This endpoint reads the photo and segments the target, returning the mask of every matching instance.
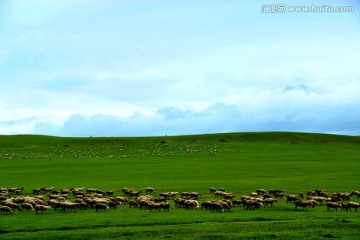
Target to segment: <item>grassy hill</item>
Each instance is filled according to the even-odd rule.
[[[268,190],[274,188],[281,189],[290,194],[305,193],[312,190],[322,188],[330,192],[349,192],[360,189],[360,137],[306,133],[268,132],[270,133],[232,133],[177,136],[139,137],[98,137],[76,138],[29,135],[0,136],[0,187],[24,187],[23,195],[32,195],[32,189],[47,186],[57,189],[74,187],[97,188],[105,190],[116,190],[115,195],[122,196],[121,189],[127,187],[145,192],[145,188],[149,186],[154,187],[158,193],[172,191],[194,191],[202,193],[199,202],[209,199],[214,199],[214,195],[209,193],[209,187],[222,188],[236,195],[237,199],[260,188]],[[0,222],[4,223],[2,239],[21,238],[40,238],[46,236],[52,238],[119,238],[124,237],[139,238],[218,238],[267,238],[271,237],[290,238],[313,238],[314,231],[320,237],[339,237],[343,234],[350,238],[356,235],[356,227],[360,226],[360,218],[358,212],[327,212],[323,205],[307,211],[294,211],[294,206],[280,199],[278,205],[271,209],[263,208],[252,211],[235,208],[230,212],[216,213],[205,211],[187,211],[173,207],[173,202],[169,213],[154,213],[122,206],[116,210],[98,213],[93,210],[61,213],[56,211],[37,215],[31,212],[16,212],[11,216],[0,216]],[[305,230],[292,231],[301,227]],[[33,220],[38,223],[34,227]]]

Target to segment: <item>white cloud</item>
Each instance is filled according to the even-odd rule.
[[[360,58],[359,25],[355,18],[358,14],[261,14],[261,3],[242,5],[238,2],[225,3],[221,1],[185,1],[174,3],[158,0],[155,5],[144,2],[123,1],[103,3],[99,1],[56,1],[52,3],[40,0],[22,5],[15,1],[3,4],[4,14],[0,13],[0,58],[0,132],[69,135],[138,135],[177,134],[230,131],[293,130],[336,132],[357,132],[359,115],[360,75],[358,64]]]

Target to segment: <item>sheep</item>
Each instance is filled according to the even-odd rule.
[[[113,196],[115,191],[116,190],[111,190],[113,191],[107,191],[105,192],[106,196]]]
[[[79,209],[84,210],[88,209],[90,206],[88,203],[84,202],[80,202],[79,205]]]
[[[120,203],[113,199],[112,198],[109,202],[109,208],[112,209],[112,208],[116,209],[118,204],[119,206],[120,204]]]
[[[33,189],[32,192],[33,194],[38,195],[41,193],[41,189],[39,188],[35,189]]]
[[[269,194],[273,195],[274,196],[277,194],[281,193],[285,192],[284,191],[276,189],[271,189],[270,191],[269,189]]]
[[[300,196],[296,195],[287,195],[287,203],[291,202],[292,204],[293,201],[300,200]]]
[[[138,201],[132,200],[128,202],[129,206],[129,208],[134,207],[138,208],[139,206],[139,205]]]
[[[152,204],[152,201],[146,200],[142,200],[138,202],[139,208],[142,209],[148,209],[150,204],[151,202]]]
[[[63,194],[68,194],[72,191],[70,189],[66,188],[62,188],[61,190],[60,188],[60,193]],[[55,194],[56,194],[56,193],[55,192]]]
[[[239,206],[242,204],[242,200],[234,200],[233,198],[232,203],[234,207]]]
[[[267,191],[263,189],[258,189],[255,191],[259,194],[257,195],[263,195],[267,193]]]
[[[150,187],[147,187],[146,189],[146,193],[155,193],[155,192],[154,188]]]
[[[252,197],[257,197],[261,195],[257,192],[251,192],[250,195]]]
[[[222,206],[224,210],[226,209],[230,212],[232,207],[231,202],[226,200],[221,200],[219,201],[218,201]]]
[[[220,212],[224,212],[224,208],[222,204],[219,202],[213,202],[211,206],[211,209],[214,211]]]
[[[62,202],[61,204],[60,202],[61,211],[64,212],[67,210],[72,211],[73,209],[75,212],[77,207],[78,209],[80,205],[78,203],[66,202]]]
[[[159,196],[155,198],[154,199],[154,200],[156,203],[165,202],[167,198],[163,196]]]
[[[169,199],[170,197],[169,193],[160,193],[159,196],[160,198]]]
[[[358,200],[360,197],[360,191],[355,191],[355,190],[351,192],[350,195],[350,196],[354,196],[354,194],[357,198]]]
[[[44,210],[46,214],[48,209],[49,211],[51,208],[50,206],[42,205],[36,205],[35,207],[35,211],[37,215],[38,211],[41,211],[43,214]]]
[[[3,214],[9,214],[7,213],[12,214],[12,211],[10,207],[8,206],[2,206],[1,205],[0,210],[2,213]]]
[[[201,203],[201,211],[204,207],[206,210],[210,210],[212,207],[212,203],[214,202],[210,201],[205,201]]]
[[[189,192],[181,192],[180,196],[182,197],[180,198],[187,198],[191,195],[190,194]]]
[[[168,192],[169,198],[170,198],[174,199],[178,193],[179,192]]]
[[[219,197],[223,196],[225,192],[221,191],[217,191],[215,192],[214,193],[215,197]]]
[[[29,203],[23,203],[21,206],[22,212],[24,209],[34,211],[34,207]]]
[[[17,204],[13,202],[8,201],[6,202],[2,205],[10,207],[14,212],[16,208],[17,209],[21,212],[22,210]]]
[[[139,197],[140,193],[142,193],[142,191],[133,191],[129,192],[129,198],[130,198],[134,197],[132,196]]]
[[[150,202],[148,205],[148,208],[149,212],[152,212],[153,209],[155,213],[157,209],[160,213],[161,209],[161,204],[159,203]]]
[[[104,211],[109,210],[109,207],[102,203],[97,203],[95,206],[96,211],[98,212],[100,210],[101,211],[102,210],[106,210]]]
[[[323,205],[323,201],[327,199],[323,197],[314,197],[308,196],[308,200],[312,200],[316,201],[319,205]]]
[[[191,209],[196,208],[194,209],[199,210],[199,204],[197,200],[192,200],[192,199],[190,200],[185,200],[184,203],[184,208],[188,210],[191,208]]]
[[[354,208],[356,213],[358,207],[359,207],[360,204],[356,202],[349,202],[346,204],[347,210],[348,208],[351,212],[351,208]]]
[[[129,202],[127,198],[125,197],[118,196],[114,198],[116,199],[116,200],[121,203],[125,205]]]
[[[242,201],[245,210],[249,210],[253,209],[252,210],[260,208],[262,204],[259,202],[253,199],[249,199],[249,200],[244,199],[243,202]]]
[[[136,201],[140,201],[144,200],[149,201],[154,201],[154,197],[149,195],[144,195],[146,196],[139,196],[136,200]]]
[[[235,198],[235,195],[234,195],[230,193],[226,193],[228,194],[224,194],[223,197],[226,199],[231,199]]]
[[[308,201],[296,200],[293,202],[295,205],[295,210],[297,210],[297,207],[302,207],[304,211],[306,208],[306,211],[307,209],[308,211],[307,206],[311,206],[312,204],[312,203]]]
[[[332,207],[333,211],[336,210],[336,212],[339,207],[341,210],[345,209],[344,206],[345,208],[344,204],[336,202],[328,202],[326,203],[327,207],[327,211],[329,212]]]
[[[216,188],[211,187],[210,190],[210,194],[213,193],[217,192],[216,191]]]
[[[264,207],[268,207],[267,206],[269,203],[271,207],[273,207],[273,203],[278,202],[279,201],[275,198],[267,198],[263,200],[264,206]]]
[[[178,207],[183,207],[184,205],[185,199],[181,198],[178,198],[174,199],[175,206]]]

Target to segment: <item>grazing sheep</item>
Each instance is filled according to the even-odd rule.
[[[196,208],[194,209],[199,210],[199,204],[197,200],[192,200],[193,199],[189,200],[185,200],[184,203],[184,208],[188,210],[191,209]]]
[[[168,211],[169,213],[170,207],[170,203],[168,202],[161,202],[163,203],[159,203],[161,204],[161,208],[165,211]]]
[[[90,206],[88,203],[84,202],[80,202],[79,205],[79,209],[84,210],[86,210],[91,207]]]
[[[230,212],[232,207],[231,202],[227,200],[222,200],[218,201],[222,206],[225,211],[225,209]]]
[[[216,191],[216,188],[211,187],[210,190],[210,194],[213,193],[217,192]]]
[[[155,192],[154,188],[150,187],[147,187],[146,189],[146,193],[155,193]]]
[[[139,197],[140,193],[142,193],[142,191],[131,191],[131,193],[130,191],[128,195],[129,197],[130,198],[135,197]]]
[[[79,208],[79,204],[78,203],[66,202],[62,202],[60,203],[61,211],[64,212],[67,210],[72,211],[72,210],[76,211],[76,208]]]
[[[279,201],[275,198],[267,198],[263,200],[264,207],[266,207],[268,206],[269,203],[271,207],[273,207],[273,203],[277,202]]]
[[[324,201],[327,199],[323,197],[312,197],[308,196],[309,201],[310,200],[313,200],[317,202],[319,205],[323,205],[323,201]]]
[[[215,192],[214,193],[215,197],[222,197],[223,196],[225,192],[221,191],[217,191]]]
[[[358,207],[359,207],[360,204],[356,202],[349,202],[346,204],[347,210],[348,208],[351,212],[351,208],[354,208],[356,213]]]
[[[355,190],[351,192],[350,195],[350,196],[354,196],[354,194],[357,198],[358,200],[360,197],[360,191],[355,191]]]
[[[152,201],[146,200],[142,200],[138,202],[139,208],[142,209],[148,209],[150,204],[151,202],[152,204]]]
[[[175,206],[178,207],[183,207],[184,205],[185,199],[181,198],[178,198],[174,199]]]
[[[111,190],[113,191],[107,191],[105,192],[106,196],[113,196],[115,191],[116,190]]]
[[[10,207],[6,206],[2,206],[1,205],[0,210],[2,213],[3,214],[9,214],[7,213],[12,214],[12,211]]]
[[[239,206],[242,204],[242,200],[234,200],[233,198],[232,203],[234,207]]]
[[[155,198],[154,197],[154,202],[158,203],[163,202],[165,202],[167,198],[163,196],[159,196]]]
[[[19,210],[21,213],[22,210],[16,203],[12,202],[8,202],[10,201],[6,202],[2,205],[10,207],[12,210],[13,211],[15,212],[15,209]]]
[[[150,202],[148,205],[148,209],[150,213],[151,212],[154,210],[155,213],[158,209],[159,213],[161,210],[161,204],[159,203]]]
[[[308,201],[296,200],[293,202],[295,205],[295,210],[298,210],[297,207],[302,207],[303,210],[308,210],[307,207],[308,206],[312,206],[312,203]]]
[[[41,189],[39,188],[35,189],[33,189],[32,193],[36,195],[39,195],[41,193]]]
[[[273,195],[274,196],[277,194],[281,193],[285,192],[284,191],[276,189],[271,189],[270,191],[269,189],[269,194]]]
[[[95,206],[96,211],[97,211],[101,210],[99,211],[106,210],[104,211],[109,210],[109,207],[102,203],[97,203]]]
[[[25,210],[23,209],[34,211],[34,207],[29,203],[23,203],[21,206],[22,210]]]
[[[291,202],[292,204],[293,201],[300,200],[300,196],[296,195],[287,195],[287,203]]]
[[[112,208],[116,209],[118,204],[119,206],[120,204],[120,203],[113,199],[112,198],[109,202],[109,208],[112,209]]]
[[[242,203],[244,207],[245,210],[253,210],[257,209],[261,207],[262,203],[259,202],[253,199],[249,199],[249,200],[244,199]]]
[[[235,198],[235,195],[234,195],[230,193],[226,193],[228,194],[224,194],[223,197],[226,199],[231,199]]]
[[[212,203],[214,202],[210,201],[205,201],[201,203],[201,209],[200,207],[201,211],[204,207],[206,210],[210,210],[212,207]]]
[[[333,211],[336,210],[336,212],[339,207],[341,210],[345,209],[343,204],[342,203],[334,202],[328,202],[326,203],[327,207],[327,211],[329,212],[332,207]]]
[[[257,195],[263,195],[267,193],[267,191],[263,189],[258,189],[255,191],[259,194]]]
[[[182,197],[180,198],[187,198],[191,195],[190,194],[189,192],[181,192],[180,196]]]
[[[250,195],[252,197],[257,197],[261,195],[257,192],[251,192]]]
[[[122,204],[126,205],[126,203],[127,205],[129,201],[128,200],[126,197],[116,196],[118,197],[115,197],[116,200]]]
[[[50,206],[40,205],[36,205],[35,207],[35,211],[37,215],[38,211],[41,211],[43,214],[44,210],[46,214],[48,209],[49,210],[52,208]]]
[[[160,198],[169,199],[170,197],[169,193],[160,193],[159,196]]]
[[[219,202],[213,202],[211,206],[211,208],[213,211],[220,212],[224,212],[224,208],[222,204]]]
[[[128,202],[129,206],[129,208],[134,207],[138,208],[139,206],[139,205],[138,201],[132,200]]]
[[[177,194],[180,194],[177,192],[168,192],[169,198],[175,199],[173,198],[175,198]]]

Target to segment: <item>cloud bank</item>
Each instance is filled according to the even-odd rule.
[[[37,0],[24,2],[16,1],[0,1],[0,101],[0,134],[41,134],[67,136],[128,136],[173,135],[245,131],[303,131],[360,135],[360,67],[360,41],[359,4],[355,1],[326,1],[322,3],[330,6],[355,5],[355,13],[302,13],[266,14],[261,12],[263,2],[244,3],[240,1],[174,1],[156,0],[151,2],[126,0],[122,1],[51,1]],[[318,5],[317,1],[293,1],[287,5]]]

